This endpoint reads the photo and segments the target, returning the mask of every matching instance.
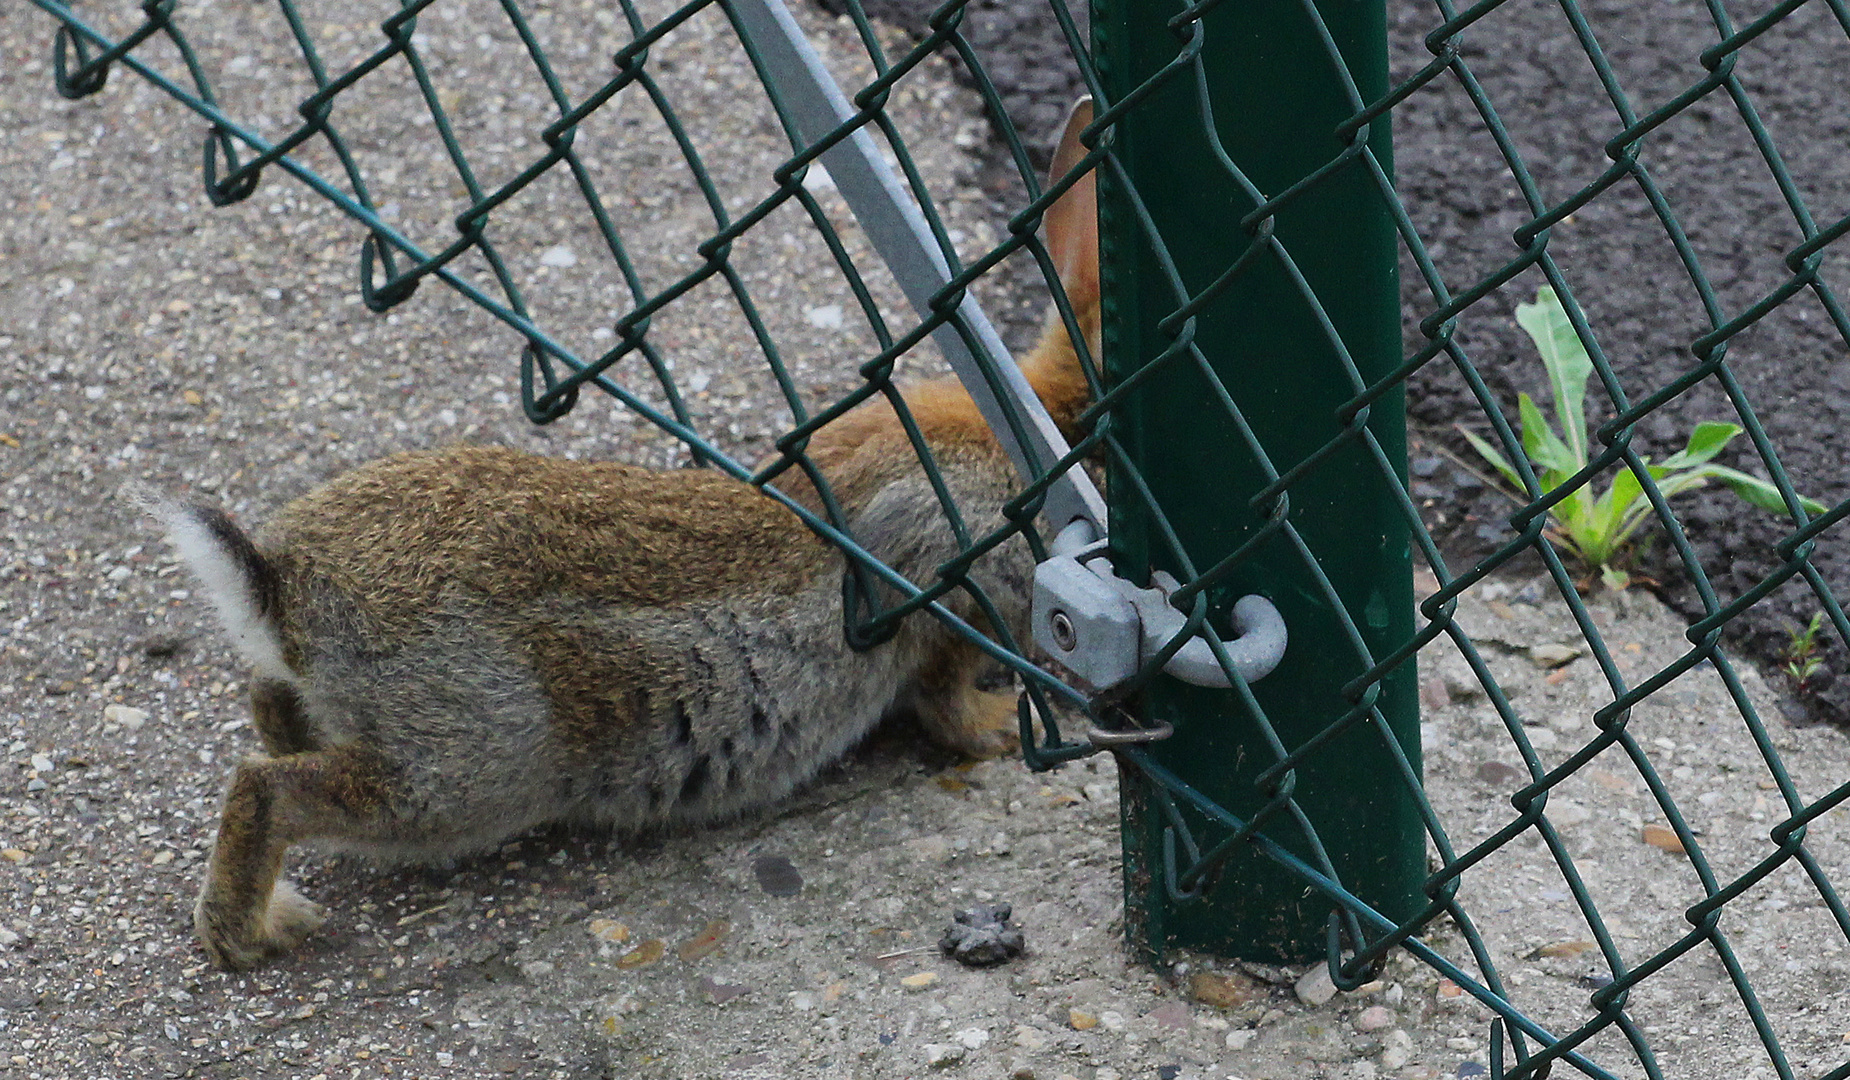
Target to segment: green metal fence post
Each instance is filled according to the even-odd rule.
[[[1207,593],[1220,626],[1234,596],[1259,591],[1284,613],[1292,640],[1282,665],[1243,696],[1158,678],[1140,696],[1146,719],[1173,723],[1175,736],[1152,747],[1149,758],[1245,821],[1273,805],[1261,832],[1302,857],[1311,849],[1285,798],[1309,820],[1344,888],[1396,920],[1418,909],[1425,843],[1417,810],[1381,741],[1384,721],[1419,769],[1416,679],[1409,660],[1373,689],[1371,713],[1344,686],[1413,634],[1409,536],[1390,486],[1358,431],[1364,425],[1405,483],[1404,417],[1398,388],[1353,417],[1342,407],[1400,361],[1395,225],[1366,159],[1337,130],[1387,87],[1384,4],[1379,0],[1268,0],[1213,6],[1098,0],[1092,27],[1107,98],[1116,103],[1169,69],[1114,129],[1116,172],[1101,175],[1107,372],[1113,384],[1156,362],[1112,414],[1122,456],[1111,461],[1111,537],[1123,575],[1141,583],[1155,569],[1189,580],[1166,531],[1196,569],[1208,568],[1257,537],[1248,555]],[[1154,960],[1175,945],[1255,960],[1304,961],[1323,954],[1332,904],[1273,862],[1238,844],[1204,902],[1179,902],[1169,886],[1178,859],[1172,818],[1132,767],[1124,783],[1126,922],[1133,944]],[[1348,713],[1361,719],[1263,792],[1260,775],[1280,759],[1267,722],[1286,753]],[[1386,116],[1361,129],[1376,161],[1392,170]],[[1270,483],[1333,443],[1341,444],[1282,486],[1282,496],[1254,501]],[[1248,441],[1201,364],[1217,374],[1254,439]],[[1252,213],[1321,169],[1325,172],[1279,207]],[[1209,293],[1191,320],[1177,311]]]

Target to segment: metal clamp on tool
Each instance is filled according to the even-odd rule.
[[[1036,567],[1031,610],[1035,642],[1052,658],[1101,691],[1125,682],[1184,630],[1189,617],[1168,602],[1179,583],[1166,572],[1152,574],[1152,588],[1140,588],[1117,576],[1104,556],[1104,542],[1093,540],[1090,523],[1082,520],[1071,523],[1054,542],[1054,556]],[[1283,657],[1287,643],[1287,629],[1275,606],[1263,596],[1249,595],[1235,602],[1233,614],[1235,637],[1222,643],[1233,667],[1247,683],[1259,680],[1272,671]],[[1184,644],[1163,666],[1166,673],[1194,685],[1225,688],[1232,683],[1205,638],[1197,637]]]

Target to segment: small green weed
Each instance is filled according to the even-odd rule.
[[[1785,661],[1784,669],[1798,690],[1802,692],[1807,688],[1809,681],[1822,664],[1822,659],[1817,655],[1819,647],[1818,636],[1823,624],[1824,612],[1817,612],[1803,630],[1794,631],[1785,651]]]
[[[1537,345],[1550,381],[1558,432],[1526,392],[1519,395],[1521,444],[1546,495],[1585,466],[1590,457],[1583,400],[1593,364],[1551,286],[1543,285],[1534,304],[1518,304],[1516,321]],[[1622,467],[1605,491],[1597,495],[1589,482],[1550,508],[1548,538],[1583,562],[1611,589],[1629,585],[1629,574],[1613,565],[1640,527],[1652,517],[1652,507],[1631,467]],[[1706,421],[1696,425],[1684,449],[1655,464],[1643,458],[1650,475],[1666,498],[1690,492],[1715,479],[1756,507],[1782,513],[1786,506],[1771,482],[1711,461],[1743,428],[1728,422]],[[1482,438],[1460,427],[1472,447],[1520,491],[1521,478],[1501,453]],[[1827,508],[1806,497],[1801,500],[1809,514],[1822,514]]]

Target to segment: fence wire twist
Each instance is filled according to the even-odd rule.
[[[1391,948],[1408,948],[1493,1010],[1492,1076],[1540,1076],[1558,1059],[1593,1077],[1617,1076],[1626,1068],[1591,1056],[1589,1042],[1616,1030],[1646,1076],[1664,1076],[1646,1032],[1627,1010],[1632,990],[1683,956],[1707,948],[1722,964],[1779,1076],[1796,1074],[1721,922],[1726,905],[1778,871],[1798,866],[1848,941],[1850,912],[1806,843],[1807,826],[1850,799],[1850,782],[1811,800],[1794,783],[1720,641],[1726,624],[1794,577],[1805,581],[1841,641],[1850,639],[1850,621],[1810,557],[1819,538],[1850,513],[1850,501],[1811,517],[1728,363],[1729,343],[1797,294],[1810,293],[1849,348],[1850,319],[1819,269],[1850,218],[1818,223],[1736,70],[1743,50],[1808,3],[1784,0],[1742,26],[1711,0],[1714,41],[1696,57],[1705,74],[1657,107],[1639,112],[1579,4],[1561,0],[1563,23],[1590,63],[1620,129],[1602,145],[1611,166],[1565,198],[1549,200],[1466,58],[1468,31],[1507,2],[1437,3],[1427,63],[1376,100],[1363,100],[1311,0],[1299,0],[1306,19],[1321,31],[1329,67],[1304,76],[1345,86],[1352,115],[1335,132],[1346,148],[1289,191],[1262,192],[1206,128],[1230,182],[1258,207],[1236,224],[1250,243],[1215,282],[1195,293],[1186,288],[1110,144],[1109,131],[1167,80],[1202,82],[1212,2],[1173,5],[1174,59],[1143,88],[1107,102],[1082,33],[1059,1],[1052,10],[1101,112],[1087,134],[1088,166],[1114,171],[1174,296],[1166,351],[1117,361],[1132,374],[1106,389],[1087,360],[1095,401],[1080,420],[1087,435],[1057,467],[1009,503],[1003,528],[974,534],[948,496],[894,378],[897,361],[947,324],[965,338],[993,383],[1000,358],[985,352],[956,310],[969,287],[1024,250],[1051,282],[1054,266],[1035,229],[1056,192],[1043,192],[1025,139],[1005,121],[1000,95],[960,28],[966,3],[945,2],[907,47],[889,52],[857,1],[845,4],[874,76],[851,90],[854,119],[805,144],[774,89],[767,93],[787,135],[801,148],[774,170],[770,194],[735,212],[651,67],[651,50],[704,11],[739,20],[726,0],[694,0],[655,19],[622,0],[628,40],[609,57],[613,74],[582,98],[568,94],[517,1],[500,3],[557,115],[536,134],[545,151],[499,185],[485,185],[471,167],[417,33],[417,19],[448,0],[414,0],[380,21],[378,49],[343,70],[329,71],[294,0],[278,6],[316,90],[298,103],[299,123],[270,140],[220,102],[172,0],[143,0],[136,27],[112,38],[59,0],[34,0],[59,20],[54,52],[58,92],[75,98],[99,91],[112,67],[127,67],[204,117],[203,178],[214,205],[247,198],[267,168],[287,171],[362,224],[359,289],[373,311],[386,311],[434,277],[476,302],[519,334],[521,405],[536,424],[564,416],[587,386],[606,393],[684,442],[698,460],[762,488],[843,549],[855,567],[850,639],[871,646],[919,610],[948,621],[1022,676],[1047,732],[1024,752],[1037,768],[1096,751],[1095,744],[1062,735],[1050,698],[1108,728],[1123,726],[1122,708],[1189,636],[1206,635],[1273,762],[1256,780],[1265,806],[1245,819],[1226,811],[1133,746],[1115,748],[1127,768],[1148,780],[1167,826],[1163,853],[1165,887],[1179,900],[1202,894],[1229,851],[1250,844],[1332,901],[1328,963],[1340,986],[1357,986]],[[1046,557],[1033,521],[1052,476],[1099,455],[1110,460],[1121,497],[1141,500],[1181,571],[1174,603],[1191,614],[1185,632],[1107,700],[1042,672],[996,617],[992,641],[938,602],[962,589],[993,615],[969,568],[1018,534]],[[1629,184],[1645,199],[1693,286],[1709,329],[1688,344],[1694,361],[1676,380],[1636,395],[1614,370],[1550,246],[1551,230],[1609,192]],[[1267,259],[1286,270],[1345,362],[1351,395],[1333,418],[1341,433],[1304,460],[1274,462],[1194,338],[1193,320],[1244,274]],[[1722,390],[1791,518],[1773,573],[1731,600],[1720,596],[1633,441],[1638,423],[1701,383]],[[1648,159],[1652,135],[1687,109],[1719,94],[1739,113],[1803,240],[1783,253],[1787,279],[1738,312],[1726,309]],[[1623,671],[1576,588],[1576,573],[1544,535],[1551,507],[1629,467],[1703,606],[1680,659],[1636,682]],[[1370,129],[1424,90],[1444,82],[1465,94],[1527,206],[1508,261],[1471,281],[1450,284],[1367,140]],[[1371,178],[1429,298],[1416,320],[1421,343],[1387,377],[1366,381],[1271,225],[1280,211],[1333,175],[1359,170]],[[1685,911],[1689,931],[1653,955],[1629,960],[1609,930],[1548,811],[1549,793],[1597,756],[1615,747],[1632,763],[1685,850],[1705,897]],[[1514,535],[1466,571],[1451,570],[1388,454],[1365,425],[1371,407],[1428,365],[1449,365],[1477,401],[1492,438],[1522,477],[1526,500],[1508,519]],[[1459,332],[1468,314],[1520,276],[1538,274],[1558,293],[1606,397],[1597,453],[1567,482],[1546,490]],[[1627,726],[1636,705],[1705,663],[1722,679],[1783,805],[1761,861],[1731,879],[1716,872],[1644,743]],[[1424,795],[1418,769],[1378,712],[1379,683],[1443,636],[1465,657],[1524,764],[1528,781],[1509,799],[1517,815],[1461,851]],[[1244,439],[1270,481],[1245,501],[1255,527],[1241,546],[1204,567],[1182,546],[1113,427],[1114,409],[1151,373],[1172,365],[1195,370],[1212,409]],[[1577,623],[1612,698],[1593,718],[1598,733],[1557,765],[1547,766],[1479,648],[1455,619],[1459,597],[1514,559],[1537,557]],[[1227,659],[1209,597],[1266,544],[1286,543],[1346,626],[1342,641],[1322,643],[1352,705],[1309,739],[1289,745]],[[1369,649],[1292,518],[1291,492],[1343,447],[1361,446],[1398,506],[1436,582],[1415,635],[1385,655]],[[1532,833],[1554,858],[1610,976],[1586,1001],[1593,1012],[1573,1030],[1548,1030],[1512,1004],[1493,952],[1457,897],[1463,877],[1513,840]],[[1295,797],[1294,769],[1357,726],[1377,731],[1382,762],[1418,806],[1435,856],[1422,910],[1395,922],[1349,893]],[[895,86],[938,51],[953,52],[982,96],[1028,194],[1005,239],[973,260],[962,259],[889,111]],[[805,444],[815,432],[875,397],[897,411],[965,552],[926,581],[908,581],[858,545]],[[784,206],[795,206],[817,232],[879,346],[860,361],[856,388],[812,410],[764,320],[754,288],[731,262],[732,246]],[[651,289],[574,144],[581,125],[625,90],[645,97],[674,140],[711,220],[696,266],[664,287]],[[630,294],[608,350],[581,356],[537,320],[491,233],[496,211],[548,173],[568,174]],[[860,128],[874,130],[895,156],[951,270],[951,280],[916,324],[893,326],[806,175],[820,155]],[[700,431],[650,326],[657,315],[712,280],[737,302],[793,420],[767,465],[745,465]],[[408,71],[465,195],[450,237],[412,236],[383,217],[334,117],[341,96],[388,64]],[[816,484],[821,514],[779,493],[777,480],[794,468]],[[1447,921],[1461,934],[1469,959],[1450,959],[1421,937]],[[317,139],[336,155],[339,176],[318,174],[295,153]],[[640,357],[662,404],[617,376],[618,363]],[[457,270],[469,252],[486,261],[492,286]],[[1816,0],[1849,37],[1850,9],[1840,0]],[[146,56],[153,41],[171,45],[182,75]],[[743,51],[762,76],[762,55],[748,38]],[[1308,857],[1292,853],[1276,836],[1300,838]],[[1824,1080],[1850,1078],[1850,1061],[1822,1075]],[[1075,313],[1060,300],[1059,315],[1076,332]]]

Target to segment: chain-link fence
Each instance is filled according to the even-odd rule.
[[[586,44],[507,1],[501,91],[447,82],[442,0],[361,19],[279,6],[301,64],[288,74],[239,66],[238,39],[260,16],[182,12],[169,0],[91,19],[54,0],[35,0],[58,18],[58,90],[85,96],[125,66],[205,117],[204,176],[214,204],[246,198],[266,173],[286,170],[361,222],[360,289],[374,311],[387,311],[432,277],[464,293],[514,329],[526,415],[549,423],[595,387],[682,441],[698,461],[762,488],[847,553],[843,604],[852,643],[877,649],[908,616],[942,618],[1022,678],[1025,754],[1036,768],[1110,748],[1125,767],[1131,932],[1156,953],[1178,943],[1283,958],[1320,943],[1339,986],[1358,986],[1390,950],[1407,948],[1493,1011],[1490,1074],[1534,1077],[1560,1061],[1591,1076],[1665,1075],[1651,1032],[1628,1009],[1639,985],[1694,954],[1715,960],[1773,1070],[1796,1072],[1728,933],[1728,907],[1776,874],[1802,874],[1840,937],[1850,941],[1850,915],[1806,836],[1850,791],[1801,791],[1721,640],[1730,623],[1788,583],[1802,583],[1822,617],[1787,659],[1803,667],[1821,634],[1850,639],[1850,626],[1813,554],[1850,507],[1804,499],[1729,362],[1729,346],[1786,304],[1813,303],[1835,360],[1850,338],[1828,263],[1850,220],[1818,212],[1753,103],[1742,58],[1791,21],[1850,38],[1850,15],[1837,0],[1788,0],[1739,23],[1718,3],[1688,79],[1636,100],[1602,42],[1597,9],[1568,1],[1547,21],[1590,73],[1610,111],[1585,122],[1610,164],[1578,183],[1540,182],[1523,146],[1474,70],[1471,30],[1517,0],[1421,10],[1430,61],[1390,79],[1381,8],[1316,3],[1097,5],[1088,34],[1058,1],[1049,12],[1099,110],[1048,185],[963,28],[967,5],[948,2],[898,40],[846,4],[863,56],[834,60],[846,95],[804,105],[803,51],[776,5],[705,0],[658,12],[627,0]],[[1685,931],[1643,952],[1622,942],[1582,875],[1549,796],[1605,754],[1634,770],[1697,884]],[[1781,280],[1743,302],[1726,303],[1653,162],[1654,141],[1679,121],[1726,111],[1741,124],[1789,214]],[[1695,299],[1687,362],[1672,380],[1639,384],[1575,294],[1598,286],[1555,257],[1555,233],[1623,192],[1643,205]],[[1540,747],[1458,604],[1511,563],[1540,567],[1605,686],[1589,732],[1564,747]],[[1516,843],[1537,843],[1556,867],[1598,966],[1577,1025],[1545,1025],[1524,1009],[1459,891]],[[1696,674],[1720,678],[1768,793],[1764,848],[1746,863],[1712,864],[1654,742],[1632,729],[1637,710]],[[1506,259],[1453,269],[1396,193],[1389,123],[1396,113],[1439,93],[1453,100],[1520,204]],[[982,93],[1018,190],[1000,241],[952,229],[913,164],[908,75],[948,52]],[[1495,787],[1515,811],[1463,845],[1422,792],[1415,663],[1450,643],[1522,764]],[[891,409],[959,553],[909,578],[875,556],[834,492],[839,466],[810,448],[874,408]],[[1464,565],[1446,559],[1406,473],[1401,395],[1440,378],[1462,388],[1474,444],[1447,436],[1446,454],[1508,475],[1520,493]],[[691,25],[719,20],[736,48],[695,63],[750,65],[768,89],[739,112],[784,134],[794,152],[745,191],[724,188],[725,118],[681,115],[658,68]],[[1644,671],[1621,655],[1583,594],[1623,582],[1620,550],[1589,545],[1654,523],[1700,608],[1683,655]],[[754,461],[676,375],[676,352],[702,343],[676,312],[714,296],[730,307],[777,405],[768,451]],[[825,391],[774,328],[778,275],[770,221],[795,221],[821,241],[847,303],[809,309],[814,325],[863,324],[852,380]],[[938,364],[931,342],[947,354],[1023,472],[1000,508],[959,506],[909,371]],[[1049,334],[1071,342],[1083,401],[1052,409],[1071,445],[1051,433],[972,297],[1005,309],[1009,274],[1045,279],[1055,296]],[[510,248],[558,270],[577,262],[546,238],[498,235],[496,210],[550,185],[566,192],[610,287],[603,311],[551,312]],[[1698,479],[1785,523],[1774,568],[1744,590],[1724,594],[1670,502]],[[1103,256],[1103,364],[1090,347],[1087,304],[1070,302],[1042,220],[1088,171],[1100,177]],[[1077,594],[1049,586],[1034,631],[1104,688],[1041,668],[988,569],[1024,542],[1042,566],[1066,560],[1105,590],[1091,622],[1073,623]],[[1472,334],[1502,335],[1509,295],[1524,301],[1540,353],[1527,380],[1486,380]],[[1230,617],[1245,594],[1271,598],[1292,638],[1279,670],[1246,665]],[[1639,432],[1698,390],[1719,390],[1727,418],[1649,456]],[[300,79],[299,119],[243,118],[231,87],[241,79]],[[678,262],[633,249],[626,218],[691,205]],[[348,146],[339,119],[347,108],[410,110],[404,146]],[[646,127],[670,153],[642,184],[604,168],[602,147]],[[894,241],[859,203],[871,184],[906,211]],[[1396,261],[1411,269],[1418,297],[1401,340]],[[1731,474],[1711,468],[1732,427],[1750,448]],[[1170,680],[1188,650],[1219,689]],[[1089,495],[1088,462],[1107,476],[1109,523]],[[447,186],[412,195],[405,179],[439,169]],[[1497,390],[1513,382],[1553,406],[1514,405]],[[1431,575],[1415,615],[1411,549]],[[1142,584],[1174,575],[1155,603],[1111,574]],[[1115,660],[1088,644],[1102,626],[1119,650]],[[1165,606],[1180,629],[1151,630]]]

